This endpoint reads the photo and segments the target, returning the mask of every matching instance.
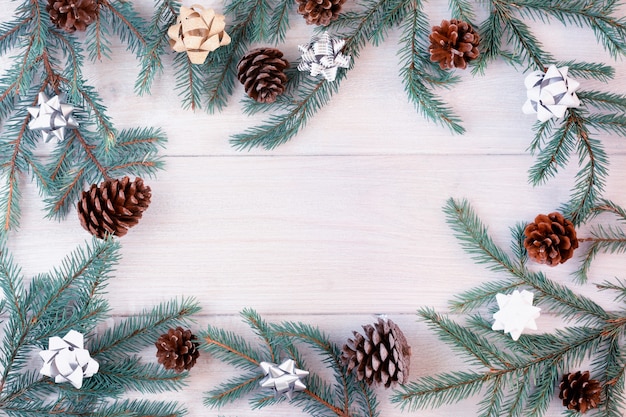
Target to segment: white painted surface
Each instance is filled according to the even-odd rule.
[[[520,113],[524,99],[523,74],[500,62],[492,63],[483,77],[462,73],[463,81],[441,94],[462,118],[468,134],[456,137],[418,115],[403,93],[396,56],[399,31],[391,31],[387,41],[377,48],[368,45],[339,92],[296,138],[273,151],[253,150],[242,154],[229,146],[228,137],[263,120],[265,116],[246,117],[241,111],[242,86],[238,86],[227,107],[221,114],[184,111],[178,105],[169,58],[151,96],[139,97],[132,94],[138,63],[116,43],[112,61],[84,68],[99,90],[117,127],[160,126],[167,132],[166,170],[148,182],[153,191],[153,202],[140,224],[122,239],[123,258],[108,292],[115,315],[123,316],[178,295],[196,296],[203,308],[196,330],[212,324],[245,333],[237,314],[243,307],[253,307],[270,320],[293,320],[319,325],[339,343],[384,312],[403,328],[413,348],[412,378],[465,367],[414,315],[418,306],[432,306],[445,312],[447,301],[460,291],[496,277],[465,255],[447,226],[441,208],[448,197],[468,197],[498,243],[508,248],[510,225],[556,209],[568,199],[576,167],[572,165],[544,186],[532,187],[527,180],[527,171],[534,159],[525,151],[532,138],[533,117]],[[21,228],[10,236],[9,248],[27,276],[51,269],[71,250],[90,237],[81,228],[73,211],[62,223],[46,220],[35,186],[24,179]],[[589,29],[567,28],[554,21],[551,25],[531,23],[541,41],[558,58],[610,63],[616,67],[616,79],[608,85],[583,80],[583,89],[597,88],[626,94],[626,62],[613,62],[596,42]],[[288,405],[252,412],[244,400],[221,412],[202,407],[202,393],[233,375],[232,369],[205,354],[192,372],[190,387],[167,398],[184,402],[193,416],[301,416]],[[605,196],[626,206],[626,146],[622,137],[600,136],[612,162]],[[600,255],[590,271],[594,283],[623,275],[626,255]],[[292,28],[281,48],[292,62],[297,59],[296,44],[306,41],[312,32],[293,11]],[[476,399],[436,410],[402,414],[426,416],[474,416]],[[566,284],[577,264],[575,260],[549,272],[550,277]],[[427,6],[433,25],[448,16],[445,2],[438,0]],[[387,402],[388,391],[378,389],[382,416],[398,416],[402,413]],[[598,294],[591,284],[576,289],[611,307],[608,295]],[[555,326],[555,319],[545,314],[538,322],[540,329]],[[151,0],[135,1],[140,12],[150,14]],[[547,416],[559,416],[562,410],[556,398]],[[5,69],[10,61],[3,56],[0,62]]]

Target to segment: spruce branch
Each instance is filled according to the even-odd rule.
[[[464,132],[460,119],[434,92],[436,87],[449,87],[459,79],[448,71],[442,71],[430,61],[428,54],[428,36],[431,30],[420,0],[361,0],[354,10],[341,13],[327,28],[347,40],[343,52],[353,57],[349,70],[341,71],[333,83],[311,78],[292,70],[288,74],[287,92],[273,104],[257,103],[244,97],[244,113],[251,114],[262,111],[270,113],[266,122],[231,137],[231,144],[240,151],[257,147],[272,149],[288,141],[296,135],[322,107],[328,104],[358,57],[361,49],[368,43],[378,45],[384,41],[387,33],[397,27],[402,29],[402,37],[398,54],[401,60],[400,74],[409,100],[423,116],[459,134]],[[574,77],[607,80],[613,76],[613,69],[604,64],[556,62],[551,54],[545,50],[529,26],[528,21],[550,24],[550,18],[557,18],[565,25],[590,28],[605,47],[616,57],[624,54],[624,18],[620,17],[617,2],[606,3],[577,0],[564,5],[557,1],[526,0],[522,1],[496,0],[474,4],[467,0],[448,0],[452,17],[467,21],[478,27],[481,40],[481,54],[474,63],[473,73],[483,73],[489,63],[498,59],[526,69],[544,70],[551,63],[570,67],[570,72]],[[178,91],[184,107],[194,109],[203,106],[211,113],[225,108],[234,89],[237,62],[253,42],[279,43],[284,40],[289,28],[289,8],[293,3],[287,0],[231,0],[225,4],[224,13],[230,23],[227,30],[231,37],[231,43],[212,52],[204,64],[192,65],[184,54],[178,54],[174,60]],[[136,83],[136,90],[142,94],[149,92],[154,76],[162,67],[159,55],[163,50],[165,41],[164,32],[174,21],[179,3],[173,0],[159,0],[149,29],[148,52],[142,64],[142,73]],[[602,177],[595,169],[603,169],[597,163],[581,168],[571,209],[582,218],[599,189],[589,184]],[[608,117],[587,120],[600,130],[624,132],[624,118]],[[487,18],[479,25],[474,24],[476,18],[475,7],[485,7]],[[544,179],[555,174],[558,166],[537,167]],[[577,152],[587,155],[599,151],[588,144],[577,148]],[[540,143],[534,142],[530,149],[541,151]],[[597,96],[599,102],[608,98]]]
[[[284,401],[282,397],[277,398],[269,391],[259,391],[258,384],[262,377],[259,365],[262,361],[278,361],[289,358],[294,360],[298,368],[306,369],[300,345],[308,346],[321,356],[323,361],[333,372],[335,379],[333,383],[325,381],[318,375],[312,372],[306,378],[306,390],[295,394],[289,403],[314,416],[321,415],[330,415],[340,417],[360,416],[375,417],[379,414],[377,410],[378,403],[372,390],[363,383],[358,381],[342,364],[340,348],[317,328],[303,323],[285,322],[278,324],[265,322],[254,310],[246,309],[241,313],[244,319],[258,338],[256,345],[250,344],[245,338],[230,332],[210,326],[201,336],[205,341],[200,347],[218,358],[242,370],[243,374],[222,383],[207,393],[203,403],[209,407],[218,407],[252,394],[249,403],[253,409],[266,407]]]
[[[418,111],[424,116],[447,127],[454,133],[462,134],[465,130],[460,124],[460,119],[440,100],[435,96],[429,87],[440,86],[449,86],[458,81],[456,77],[452,76],[450,71],[441,70],[438,66],[433,66],[428,54],[427,38],[423,35],[428,33],[429,27],[427,17],[423,10],[423,5],[420,0],[410,1],[410,9],[407,16],[402,24],[403,36],[400,41],[403,46],[399,52],[402,67],[401,74],[409,100],[413,102]],[[457,5],[457,14],[464,14],[466,5],[460,1]]]
[[[58,415],[92,416],[97,415],[144,415],[183,416],[185,411],[178,404],[151,401],[119,402],[116,398],[130,390],[146,393],[157,393],[180,389],[186,377],[153,364],[145,364],[132,354],[153,344],[159,330],[166,326],[181,323],[199,309],[192,300],[173,301],[157,307],[137,317],[130,317],[114,328],[101,334],[94,330],[108,318],[109,304],[103,297],[104,289],[119,259],[119,243],[112,239],[93,239],[92,243],[69,254],[60,265],[49,272],[34,277],[25,289],[24,278],[12,257],[3,247],[0,251],[0,288],[4,294],[8,317],[0,345],[0,413],[13,416]],[[85,380],[80,391],[69,385],[57,384],[52,380],[29,368],[29,361],[36,352],[46,348],[49,337],[65,335],[70,330],[77,330],[86,334],[86,347],[100,365],[99,372]]]
[[[402,387],[393,394],[392,401],[409,410],[442,406],[483,394],[479,404],[479,416],[544,416],[555,394],[555,389],[562,375],[578,368],[587,358],[592,360],[592,372],[604,387],[605,399],[597,415],[616,416],[621,412],[624,388],[623,339],[626,329],[626,317],[622,314],[608,313],[588,298],[577,295],[567,288],[549,279],[543,274],[530,272],[522,261],[526,254],[521,248],[520,237],[523,228],[521,224],[512,228],[514,253],[517,259],[513,261],[494,245],[483,224],[466,201],[458,201],[450,199],[444,209],[450,224],[461,244],[476,261],[485,263],[498,273],[513,275],[509,279],[483,284],[463,294],[460,300],[460,310],[476,312],[461,322],[427,308],[420,309],[418,314],[438,335],[441,340],[467,357],[469,370],[447,372],[421,378]],[[537,303],[547,305],[550,311],[575,324],[552,333],[523,335],[515,342],[504,333],[492,331],[492,324],[481,307],[493,304],[494,292],[500,289],[506,294],[517,285],[531,289],[538,294]],[[622,299],[626,293],[624,281],[605,283],[599,288],[617,291],[617,298]],[[607,201],[598,211],[624,212]]]
[[[580,283],[585,283],[588,279],[588,275],[592,262],[599,253],[621,254],[626,252],[626,231],[617,225],[610,225],[595,224],[590,229],[590,233],[591,237],[581,239],[581,242],[591,242],[586,248],[578,269],[574,274],[575,279]],[[615,216],[623,224],[626,220],[626,211],[609,200],[601,200],[600,204],[593,208],[590,218],[593,218],[602,213],[609,213]]]
[[[251,43],[282,38],[288,26],[286,14],[287,1],[256,0],[252,1],[232,0],[225,4],[225,12],[231,19],[226,29],[231,39],[230,44],[221,47],[211,53],[203,64],[193,65],[185,53],[177,54],[173,62],[177,79],[176,88],[182,100],[183,107],[194,110],[203,106],[211,113],[223,109],[235,86],[236,70],[237,64]],[[178,1],[170,0],[159,0],[149,28],[151,39],[148,43],[150,53],[144,56],[141,67],[147,72],[141,73],[135,84],[136,91],[142,94],[148,93],[156,72],[162,68],[161,58],[168,38],[166,34],[168,28],[176,22],[180,5]],[[275,7],[278,17],[272,17]]]
[[[572,24],[581,27],[590,27],[604,48],[615,58],[626,54],[626,17],[615,17],[619,6],[618,2],[600,2],[585,0],[578,0],[563,2],[556,0],[545,1],[539,0],[516,0],[515,4],[520,14],[529,18],[547,22],[550,15],[560,22]]]
[[[249,129],[243,133],[234,135],[231,139],[231,144],[241,150],[256,147],[262,147],[266,149],[272,149],[286,142],[296,135],[316,112],[329,102],[333,94],[337,93],[342,80],[346,78],[348,70],[352,69],[361,49],[369,42],[377,44],[383,41],[387,31],[401,22],[407,12],[409,0],[364,0],[362,11],[351,13],[345,13],[334,22],[329,25],[329,29],[335,28],[340,31],[341,36],[345,41],[343,52],[347,55],[353,56],[349,68],[345,71],[339,71],[336,79],[332,83],[323,79],[319,80],[298,74],[297,90],[290,93],[290,104],[284,105],[285,113],[273,114],[265,124]]]
[[[0,27],[0,54],[14,49],[18,51],[11,65],[0,78],[0,117],[4,122],[0,130],[0,223],[0,234],[3,238],[9,231],[18,227],[20,210],[20,178],[27,175],[34,179],[47,205],[50,217],[61,218],[67,213],[85,186],[119,175],[152,175],[162,166],[156,153],[165,141],[164,134],[157,129],[133,129],[118,131],[107,114],[107,110],[95,88],[87,83],[82,72],[86,54],[92,60],[106,57],[109,51],[109,37],[116,34],[138,57],[143,56],[148,43],[144,33],[146,29],[143,20],[127,1],[101,0],[98,4],[98,14],[94,24],[88,27],[88,35],[83,44],[76,35],[57,29],[51,22],[42,2],[24,0],[16,9],[14,20]],[[38,93],[63,96],[68,103],[76,107],[74,115],[80,127],[66,131],[65,140],[57,144],[50,157],[38,155],[35,151],[38,146],[40,134],[27,128],[31,118],[26,109],[38,105]],[[136,148],[128,154],[117,150],[118,141],[127,141],[131,132],[141,132],[135,140],[147,135],[157,138],[152,147]]]
[[[494,284],[484,284],[457,297],[453,304],[454,308],[467,312],[468,307],[476,308],[484,302],[493,302],[493,295],[501,289],[505,290],[520,286],[529,287],[538,293],[536,300],[544,302],[566,318],[577,317],[581,315],[591,320],[606,320],[610,316],[603,308],[589,298],[578,295],[565,286],[548,280],[543,273],[529,270],[521,261],[515,262],[500,248],[496,246],[489,235],[486,227],[478,217],[467,200],[458,201],[450,198],[444,208],[448,223],[461,243],[462,247],[468,252],[477,263],[485,264],[487,268],[495,272],[506,273],[512,281],[500,281]]]
[[[466,0],[449,0],[448,2],[451,13],[450,13],[452,18],[464,21],[469,23],[475,26],[476,15],[470,2]]]
[[[562,211],[577,225],[585,221],[600,198],[608,173],[608,157],[600,140],[594,137],[594,133],[606,132],[621,135],[626,134],[626,119],[622,116],[603,113],[592,113],[585,109],[569,109],[567,115],[558,129],[553,121],[535,124],[535,137],[529,148],[533,154],[538,154],[536,162],[529,170],[529,180],[535,185],[543,183],[558,173],[559,168],[565,167],[570,161],[572,154],[577,154],[579,170],[576,175],[576,181],[572,191],[571,200],[562,207]],[[607,109],[613,110],[620,108],[619,100],[624,98],[617,95],[597,92],[584,93],[580,94],[589,107],[595,107],[601,111]]]
[[[179,10],[179,3],[174,0],[157,0],[154,13],[147,30],[146,35],[146,51],[141,60],[141,65],[139,74],[135,83],[135,92],[141,95],[149,93],[153,82],[157,74],[161,73],[163,69],[162,57],[169,46],[169,38],[166,33],[169,27],[175,24]]]

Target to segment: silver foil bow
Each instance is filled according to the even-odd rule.
[[[524,113],[529,114],[537,113],[537,117],[539,121],[544,122],[553,117],[559,118],[563,117],[567,108],[580,106],[580,102],[575,93],[579,86],[578,82],[568,77],[568,67],[557,68],[555,65],[551,65],[548,69],[545,74],[540,71],[535,71],[529,74],[525,79],[525,85],[527,89],[527,95],[528,99],[525,103],[522,109]]]
[[[65,132],[66,128],[77,128],[79,125],[72,115],[72,113],[75,107],[67,103],[63,103],[58,95],[48,98],[45,93],[40,92],[38,96],[38,107],[28,107],[28,111],[32,118],[28,125],[29,129],[34,130],[41,130],[44,142],[48,142],[55,137],[59,143],[65,139]]]
[[[55,337],[50,337],[48,350],[41,351],[39,354],[44,361],[44,364],[39,373],[54,378],[56,383],[70,382],[77,390],[82,387],[83,379],[93,376],[98,370],[99,366],[98,362],[91,358],[89,352],[83,347],[83,334],[74,330],[70,330],[63,338]]]
[[[340,53],[345,44],[345,41],[332,37],[325,31],[321,36],[312,38],[308,44],[297,46],[301,53],[301,61],[298,67],[298,71],[309,71],[312,76],[322,75],[328,81],[334,81],[337,74],[338,68],[348,68],[351,57]]]
[[[292,359],[287,359],[279,365],[269,362],[261,362],[260,366],[266,376],[260,382],[260,386],[264,388],[272,388],[275,392],[275,397],[277,398],[284,394],[290,401],[295,392],[304,391],[307,386],[300,380],[310,374],[309,372],[296,368],[295,363]]]

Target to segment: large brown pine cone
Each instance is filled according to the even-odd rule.
[[[166,369],[170,369],[179,373],[185,370],[189,370],[194,366],[199,355],[198,347],[199,343],[195,342],[196,338],[189,330],[185,330],[180,326],[175,329],[169,329],[167,333],[161,335],[155,344],[157,351],[156,355],[159,363],[163,365]]]
[[[52,23],[59,28],[71,33],[75,31],[85,31],[86,27],[95,21],[98,16],[98,4],[96,0],[49,0],[46,9],[49,14]]]
[[[93,235],[103,239],[107,233],[120,237],[125,235],[129,228],[137,224],[150,203],[151,195],[151,190],[140,177],[131,182],[127,176],[122,179],[106,180],[98,186],[93,184],[88,191],[84,191],[77,207],[78,215],[82,226]]]
[[[578,248],[578,242],[574,226],[571,221],[567,220],[559,212],[554,212],[547,215],[540,214],[536,217],[534,222],[527,225],[524,231],[525,238],[524,245],[528,252],[530,258],[539,263],[555,266],[571,258],[575,249]]]
[[[243,84],[246,92],[251,98],[259,102],[268,103],[273,103],[276,99],[276,97],[284,92],[287,79],[284,70],[289,67],[288,61],[282,58],[283,54],[280,50],[273,48],[258,48],[248,52],[240,61],[237,68],[239,81]]]
[[[349,372],[355,371],[358,380],[363,380],[368,384],[382,384],[387,388],[396,383],[402,384],[408,381],[411,349],[403,333],[393,321],[380,318],[376,324],[362,326],[366,336],[354,331],[354,339],[350,339],[343,347],[342,360],[347,367]]]
[[[337,19],[342,7],[346,0],[295,0],[298,4],[298,13],[302,15],[308,24],[314,24],[320,26],[327,26],[333,21]]]
[[[564,375],[559,386],[560,391],[559,398],[563,400],[563,404],[568,409],[577,411],[583,413],[590,409],[597,408],[600,399],[602,388],[598,380],[590,379],[589,370],[582,373],[578,371],[575,373],[569,373]]]
[[[455,19],[449,21],[443,20],[440,26],[433,26],[431,34],[429,38],[431,43],[429,50],[430,54],[430,59],[434,62],[438,62],[442,69],[449,69],[456,68],[465,69],[467,66],[467,62],[477,58],[479,54],[478,46],[480,37],[474,30],[471,25],[466,22]]]

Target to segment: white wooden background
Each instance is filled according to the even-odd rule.
[[[122,239],[122,260],[107,290],[115,316],[124,316],[176,296],[196,296],[203,308],[194,330],[200,330],[209,323],[245,333],[237,312],[246,307],[255,308],[269,320],[294,320],[318,325],[340,344],[382,312],[401,326],[413,347],[411,379],[466,367],[461,360],[416,318],[418,306],[432,306],[442,312],[454,294],[497,276],[471,261],[450,232],[441,209],[448,197],[468,197],[498,243],[508,248],[511,225],[554,210],[568,200],[576,168],[575,164],[541,187],[529,186],[527,172],[534,160],[526,151],[531,140],[534,118],[520,113],[525,97],[523,74],[499,61],[491,64],[483,77],[461,72],[462,82],[441,94],[462,118],[468,133],[458,137],[420,117],[406,98],[398,73],[398,31],[394,29],[380,47],[367,46],[340,91],[295,139],[273,151],[238,152],[229,146],[229,136],[261,122],[265,116],[246,117],[238,104],[244,93],[239,84],[224,111],[213,115],[182,110],[173,88],[175,81],[169,55],[164,73],[155,83],[152,96],[138,97],[132,91],[139,64],[118,42],[110,62],[90,64],[83,69],[100,92],[117,127],[161,126],[170,138],[165,154],[166,169],[150,182],[154,199],[139,225]],[[8,246],[27,277],[50,269],[73,249],[89,238],[72,211],[65,221],[47,221],[35,186],[23,179],[21,230],[11,234]],[[616,67],[616,78],[609,85],[583,80],[581,89],[598,88],[626,95],[626,62],[614,62],[596,42],[591,30],[564,26],[555,20],[550,24],[530,23],[540,40],[558,58],[610,63]],[[286,404],[263,411],[251,411],[244,400],[220,411],[203,407],[201,394],[234,374],[233,369],[205,354],[191,373],[191,383],[184,391],[166,396],[186,404],[191,416],[296,416],[304,414]],[[626,143],[622,137],[601,136],[611,162],[605,196],[626,206]],[[378,389],[382,416],[473,416],[478,398],[433,410],[403,413],[388,402],[389,391]],[[294,10],[286,43],[279,46],[293,64],[298,60],[297,44],[307,42],[313,31]],[[591,270],[592,283],[624,275],[626,255],[599,255]],[[433,25],[449,17],[446,1],[432,0],[426,9]],[[569,284],[577,259],[547,272],[558,281]],[[609,296],[596,293],[591,283],[581,287],[571,286],[610,307]],[[538,321],[540,331],[554,327],[556,319],[545,313]],[[134,6],[148,17],[153,1],[137,0]],[[547,416],[560,415],[562,408],[555,397]],[[10,17],[11,8],[1,8],[0,21]],[[0,62],[5,69],[11,61],[3,56]],[[222,10],[221,2],[204,4]]]

